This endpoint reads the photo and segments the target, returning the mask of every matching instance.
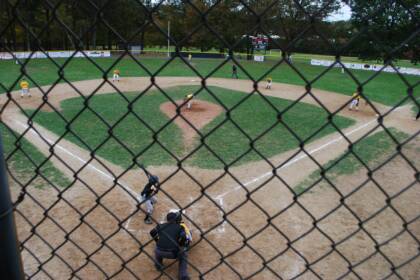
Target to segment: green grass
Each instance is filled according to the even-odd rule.
[[[296,53],[297,54],[293,54],[293,60],[303,61],[308,62],[312,59],[328,60],[335,61],[335,56],[321,55],[314,54],[310,54]],[[356,57],[341,56],[341,61],[344,62],[349,62],[365,64],[376,64],[383,65],[383,61],[369,60],[363,60]],[[413,68],[420,68],[420,65],[411,63],[409,60],[398,60],[393,62],[394,66]]]
[[[342,74],[340,69],[333,69],[328,72],[319,80],[314,79],[327,68],[309,65],[307,61],[301,61],[297,58],[294,65],[308,81],[312,81],[312,87],[350,95],[357,89],[357,83],[347,74]],[[388,105],[394,105],[407,95],[407,86],[398,75],[390,73],[381,73],[364,87],[364,93],[372,100]],[[76,58],[67,63],[65,59],[58,59],[54,60],[60,65],[65,65],[63,72],[64,77],[70,81],[75,81],[93,79],[99,79],[103,78],[103,72],[88,60],[83,58]],[[32,59],[27,65],[26,72],[37,84],[46,85],[56,82],[64,82],[59,75],[59,67],[46,59]],[[116,67],[121,70],[122,77],[135,76],[149,76],[149,74],[130,58],[126,57],[117,63],[115,67],[111,65],[117,60],[113,58],[101,58],[91,59],[103,69],[111,71]],[[268,74],[277,82],[299,85],[305,85],[306,83],[295,70],[286,64],[282,64]],[[7,88],[11,88],[21,75],[20,66],[11,61],[0,61],[0,83]],[[265,78],[265,74],[278,60],[273,58],[264,63],[242,60],[240,62],[244,69],[255,79]],[[177,57],[159,73],[159,76],[197,76],[194,72]],[[193,59],[192,63],[201,75],[206,76],[223,63],[223,59]],[[167,58],[153,58],[143,57],[138,60],[153,74],[167,62]],[[232,63],[228,63],[213,73],[211,77],[230,77]],[[367,71],[351,70],[354,76],[362,83],[377,73]],[[420,78],[415,76],[405,75],[404,79],[412,85],[418,82]],[[414,96],[420,96],[419,87],[414,87]],[[245,79],[249,78],[239,69],[240,78]],[[0,86],[0,93],[6,90]],[[30,86],[34,86],[33,81]]]
[[[301,61],[308,62],[312,59],[332,60],[335,61],[335,56],[329,55],[314,54],[298,53],[293,53],[293,59]],[[383,64],[383,61],[371,60],[365,60],[354,57],[346,56],[342,56],[341,59],[344,62],[350,62],[368,64]],[[270,50],[266,51],[256,51],[253,53],[264,55],[268,58],[278,58],[282,56],[281,51],[277,49]],[[407,60],[402,59],[394,61],[394,65],[402,67],[420,68],[420,64],[415,64]],[[154,46],[144,48],[144,52],[159,52],[165,54],[168,50],[167,46]],[[202,53],[199,48],[184,48],[183,51],[185,52],[198,53]],[[217,49],[212,48],[212,49],[204,52],[206,53],[219,53],[221,52]],[[171,52],[175,51],[175,47],[170,45],[170,50]],[[246,53],[235,52],[235,54],[240,55],[246,55]]]
[[[69,186],[71,182],[61,171],[54,167],[51,161],[46,161],[46,158],[37,148],[24,138],[18,140],[18,135],[8,129],[2,124],[0,124],[0,128],[3,144],[3,150],[5,159],[13,176],[23,185],[30,183],[33,186],[39,188],[50,187],[51,185],[44,179],[41,177],[43,176],[57,187],[63,188]],[[39,166],[39,172],[42,176],[37,174],[36,170]]]
[[[373,169],[393,152],[395,151],[396,145],[390,136],[384,131],[380,131],[369,136],[356,143],[353,147],[354,153],[371,169]],[[336,180],[337,177],[343,175],[349,175],[354,173],[364,167],[364,166],[354,154],[350,153],[344,153],[322,166],[326,170],[325,177],[332,181]],[[315,183],[318,183],[324,181],[320,174],[320,170],[317,170],[309,175],[306,179],[298,184],[294,189],[296,194],[300,194]],[[408,135],[393,128],[388,129],[394,137],[400,142],[407,138]]]
[[[169,100],[165,96],[157,91],[150,91],[133,103],[133,112],[151,127],[149,128],[131,114],[126,115],[128,111],[128,102],[118,94],[95,96],[89,101],[89,110],[85,110],[70,125],[71,131],[79,136],[85,144],[69,133],[65,137],[87,149],[94,150],[99,155],[123,167],[128,167],[135,160],[146,165],[176,164],[176,159],[161,146],[153,141],[153,131],[157,132],[157,138],[161,144],[178,158],[185,156],[188,152],[182,142],[182,135],[180,130],[173,122],[166,126],[168,119],[159,109],[160,104]],[[250,141],[244,133],[255,140],[254,147],[266,158],[297,147],[299,142],[277,119],[277,112],[261,97],[257,95],[248,96],[242,93],[214,87],[209,87],[214,95],[228,108],[232,108],[243,99],[243,103],[231,111],[231,121],[225,122],[225,114],[221,114],[201,130],[205,137],[205,143],[227,164],[234,163],[238,165],[251,161],[262,160],[256,152],[249,152],[242,160],[236,161],[243,153],[247,153],[250,148]],[[306,139],[319,130],[326,121],[327,115],[323,110],[318,107],[302,103],[298,103],[282,116],[282,120],[302,139]],[[223,168],[222,162],[205,147],[200,147],[192,156],[185,160],[184,164],[207,168]],[[64,121],[53,112],[37,112],[35,121],[59,135],[66,133],[66,126]],[[62,102],[62,113],[66,120],[71,120],[76,116],[83,106],[82,98],[73,98]],[[188,92],[192,92],[200,88],[196,86],[170,88],[165,91],[174,99],[180,99]],[[291,101],[272,97],[268,99],[277,110],[281,110],[291,104]],[[333,120],[336,125],[342,128],[350,126],[354,121],[341,117],[335,117]],[[310,141],[336,131],[331,125],[326,127],[306,141]],[[196,98],[215,103],[217,102],[207,91],[201,90]],[[110,138],[107,142],[109,128],[91,110],[97,112],[113,129],[112,135],[118,138],[119,142],[114,138]],[[127,93],[123,96],[129,100],[133,100],[138,97],[138,93]],[[196,139],[195,147],[199,146],[200,140]],[[243,131],[239,130],[233,123],[241,127]],[[217,127],[209,136],[207,133]],[[123,147],[122,142],[128,149]]]

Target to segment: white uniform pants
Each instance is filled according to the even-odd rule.
[[[146,212],[151,215],[152,214],[154,209],[154,205],[157,201],[156,197],[154,196],[151,197],[147,199],[145,196],[141,196],[141,203],[143,203],[144,204],[146,208]]]

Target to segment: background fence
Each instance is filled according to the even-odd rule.
[[[193,228],[194,242],[190,249],[189,268],[193,278],[223,279],[418,279],[420,263],[420,228],[419,123],[412,120],[419,109],[419,77],[399,74],[397,58],[416,60],[420,28],[418,4],[414,1],[166,1],[67,1],[63,0],[19,1],[1,1],[0,52],[13,58],[0,62],[1,128],[13,207],[2,209],[0,216],[2,237],[10,226],[11,214],[15,216],[25,279],[174,279],[176,267],[170,262],[162,272],[153,271],[153,242],[148,234],[150,227],[143,224],[144,208],[136,198],[146,180],[141,165],[161,178],[162,183],[153,220],[158,223],[171,207],[185,209],[184,219]],[[200,101],[203,95],[221,108],[222,116],[211,129],[203,130],[178,101],[182,95],[171,92],[171,87],[190,84],[195,85],[180,92],[192,91],[197,98],[195,106],[211,106]],[[246,38],[258,34],[269,37],[279,33],[279,40],[269,39],[270,48],[281,50],[281,56],[271,57],[263,71],[253,73],[261,64],[244,60],[234,52],[254,53]],[[358,92],[365,102],[364,112],[348,112],[352,98],[315,90],[330,73],[341,70],[353,88],[341,89],[345,93]],[[322,44],[323,52],[335,56],[335,63],[311,72],[288,56],[296,51],[308,48],[306,44]],[[259,97],[258,105],[271,112],[270,124],[255,132],[235,115],[252,100]],[[147,45],[147,40],[169,42],[176,50],[170,58],[153,56],[149,62],[129,50],[131,45]],[[280,107],[265,88],[266,77],[283,74],[281,67],[287,67],[301,86],[295,88],[274,84],[272,91],[292,101]],[[360,57],[385,61],[381,70],[361,75],[344,65],[340,56],[345,54],[356,54]],[[226,126],[238,132],[247,147],[229,158],[235,143],[222,152],[217,149],[229,142],[211,142]],[[200,48],[220,48],[231,55],[213,60],[190,61],[181,51],[189,46]],[[148,95],[162,98],[174,106],[173,113],[161,124],[149,118],[154,114],[138,104],[158,107]],[[124,50],[112,54],[105,64],[85,51],[98,41],[105,46],[119,44]],[[169,128],[180,120],[197,137],[183,149],[171,143],[182,137]],[[133,77],[114,84],[109,77],[115,68],[124,68],[124,60],[130,60]],[[81,55],[61,59],[48,55],[47,51],[61,42]],[[146,131],[138,141],[147,141],[141,148],[130,142],[134,135],[124,138],[121,126],[128,118],[132,122],[124,129]],[[332,23],[326,19],[344,4],[352,10],[351,21]],[[280,127],[291,140],[293,148],[284,150],[270,135]],[[244,91],[243,97],[227,102],[215,86]],[[304,134],[300,129],[312,126],[288,115],[301,108],[303,119],[318,119],[320,123]],[[25,77],[31,84],[32,99],[19,97],[18,84]],[[230,79],[232,65],[236,65],[243,81],[217,80],[223,68]],[[370,94],[374,91],[387,93],[386,79],[398,80],[398,93]],[[316,104],[319,115],[305,115],[302,103]],[[99,107],[99,94],[117,92],[104,107]],[[14,53],[21,45],[32,52],[27,58],[18,58]],[[43,53],[48,66],[36,64],[36,52]],[[189,77],[173,77],[180,68],[188,70]],[[247,112],[252,124],[260,116],[252,110]],[[117,146],[122,153],[106,152],[107,145]],[[85,114],[95,118],[82,130]],[[77,103],[59,103],[69,97],[79,97]],[[7,202],[7,189],[3,184],[1,201]],[[341,116],[356,118],[351,126]],[[8,250],[1,250],[2,259],[9,259]],[[340,90],[340,79],[329,88]],[[49,70],[55,73],[53,79],[44,78]],[[172,22],[172,33],[168,33],[167,20]],[[396,73],[383,73],[386,67],[394,69]],[[91,135],[103,135],[101,139],[93,141]],[[107,107],[116,118],[110,121]],[[83,72],[85,67],[92,67],[92,73]],[[261,139],[268,142],[264,149]],[[202,64],[210,65],[203,71]]]

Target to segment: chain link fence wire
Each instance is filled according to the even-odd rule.
[[[318,23],[337,3],[355,8],[365,1],[134,1],[136,8],[127,18],[139,13],[142,17],[135,30],[120,30],[110,19],[110,6],[126,4],[131,1],[6,0],[1,2],[3,22],[0,31],[1,52],[12,57],[12,62],[18,64],[19,74],[9,82],[1,81],[1,124],[6,160],[25,278],[34,279],[176,279],[176,262],[165,262],[165,270],[155,272],[153,264],[154,243],[148,233],[152,227],[143,224],[144,206],[137,198],[145,181],[143,159],[158,149],[165,152],[166,164],[163,168],[146,164],[146,171],[159,175],[162,181],[153,220],[157,224],[170,208],[185,209],[184,219],[193,229],[194,241],[189,250],[188,267],[193,279],[416,279],[420,274],[420,245],[419,124],[411,120],[410,103],[416,111],[420,109],[417,92],[420,80],[400,73],[394,59],[419,36],[419,6],[412,1],[376,1],[359,20],[366,24],[352,34],[345,44],[332,43]],[[399,41],[381,51],[386,63],[365,78],[346,66],[342,58],[368,38],[375,44],[383,41],[372,27],[379,16],[391,8],[402,10],[412,24]],[[203,130],[180,108],[186,105],[171,94],[171,86],[182,86],[189,81],[196,86],[188,89],[198,98],[205,95],[222,109],[223,116],[210,130]],[[202,72],[182,51],[199,32],[204,32],[226,51],[226,57]],[[366,103],[365,108],[371,112],[348,112],[352,98],[326,96],[315,89],[337,66],[354,85],[345,92],[357,91]],[[316,36],[318,44],[334,56],[334,63],[316,73],[310,73],[290,58],[302,42]],[[287,67],[304,85],[287,105],[280,107],[264,88],[266,78],[283,69]],[[280,50],[282,55],[274,59],[259,75],[255,75],[245,58],[251,55],[240,55],[236,50],[246,48],[250,35],[266,35],[272,49]],[[374,102],[369,94],[371,84],[391,68],[401,84],[401,98],[389,106]],[[272,124],[253,133],[234,114],[256,96],[274,117]],[[229,105],[221,96],[214,78],[223,69],[236,65],[247,92]],[[235,40],[228,38],[214,21],[221,9],[230,3],[231,8],[246,15],[243,23],[248,33]],[[210,141],[226,124],[247,140],[247,149],[227,159]],[[314,104],[323,112],[323,123],[304,135],[287,116],[303,102]],[[144,56],[130,47],[151,30],[172,46],[171,55],[150,55],[161,62],[151,65]],[[275,41],[270,20],[279,4],[286,5],[297,18],[294,37]],[[100,29],[119,42],[108,65],[101,63],[101,58],[91,58],[86,39]],[[174,113],[164,123],[153,123],[135,106],[148,100],[151,91],[174,106]],[[178,120],[199,136],[197,146],[180,153],[163,137]],[[258,142],[280,127],[296,144],[295,149],[274,157],[262,149]],[[167,5],[183,6],[183,15],[195,19],[189,29],[180,34],[169,34],[164,20]],[[96,105],[98,94],[114,91],[126,110],[110,121]],[[145,77],[134,81],[139,86],[128,89],[123,78],[119,84],[111,81],[112,70],[129,60]],[[134,128],[145,127],[148,144],[136,149],[120,136],[121,124],[131,118]],[[48,38],[58,32],[65,34],[66,47],[75,50],[69,58],[57,59],[48,54],[54,44]],[[32,69],[37,62],[36,52],[41,52],[58,77],[48,87],[41,76]],[[67,70],[78,60],[93,66],[95,82],[75,82],[89,77],[69,77]],[[18,30],[23,31],[30,53],[28,58],[17,57],[18,44],[7,41]],[[78,109],[72,116],[65,113],[66,105],[60,105],[55,96],[59,92],[78,98]],[[218,169],[201,169],[188,165],[201,154],[217,159]],[[103,148],[110,144],[116,145],[127,159],[118,164],[104,156]],[[195,79],[175,78],[165,79],[165,71],[174,64],[186,71]],[[62,128],[59,133],[50,131],[39,123],[47,111]],[[32,98],[20,98],[16,88],[24,77],[32,86]],[[95,124],[88,126],[89,133],[80,134],[80,121],[86,113],[94,116]],[[359,118],[353,127],[346,128],[339,124],[338,117],[342,114]],[[317,138],[328,127],[337,136],[324,143]],[[86,23],[83,30],[64,13],[66,9]],[[106,136],[95,143],[85,137],[100,133]],[[353,174],[337,172],[345,164],[354,169]],[[252,155],[258,159],[244,165],[243,160]],[[280,18],[277,29],[288,23],[286,18]],[[43,11],[44,19],[34,19],[41,16],[30,11]],[[1,64],[2,72],[8,72],[7,65]],[[337,106],[332,106],[329,98],[335,98]],[[136,91],[134,96],[127,95],[126,91]],[[328,156],[337,149],[337,157]]]

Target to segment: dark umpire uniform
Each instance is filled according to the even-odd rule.
[[[181,225],[177,223],[177,213],[167,213],[167,223],[160,224],[155,227],[150,233],[152,237],[156,242],[155,255],[155,265],[158,270],[161,270],[163,267],[163,258],[172,259],[178,259],[179,263],[179,280],[189,280],[187,269],[187,252],[185,249],[187,242],[187,237],[185,231]]]
[[[232,77],[231,75],[232,79],[234,76],[237,80],[238,79],[237,68],[237,66],[236,65],[232,65]]]

